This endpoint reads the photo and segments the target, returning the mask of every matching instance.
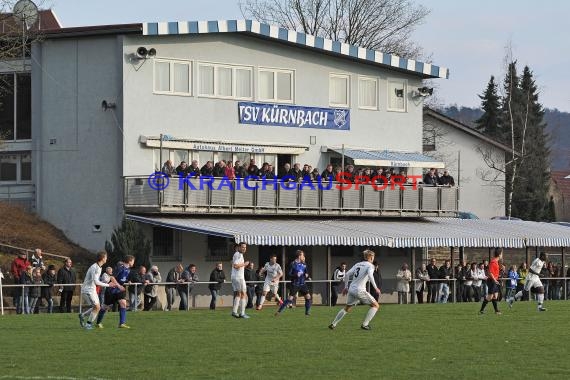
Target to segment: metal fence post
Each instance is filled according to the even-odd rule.
[[[186,301],[186,311],[189,311],[189,307],[190,293],[190,282],[187,282],[187,286]]]
[[[136,312],[138,311],[138,306],[139,302],[138,295],[138,285],[136,282],[134,285],[134,295],[135,303],[133,311]]]
[[[3,294],[2,281],[4,277],[2,272],[0,269],[0,308],[1,314],[3,317],[4,313]]]

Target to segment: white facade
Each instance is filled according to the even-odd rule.
[[[485,163],[484,155],[492,158],[497,167],[504,167],[504,162],[507,147],[492,141],[475,131],[469,130],[469,127],[436,112],[428,109],[424,114],[424,146],[431,146],[430,151],[424,151],[425,154],[447,163],[447,169],[450,175],[454,177],[456,185],[460,187],[459,210],[473,213],[482,219],[488,219],[492,217],[504,215],[505,194],[504,189],[504,174],[494,171]]]

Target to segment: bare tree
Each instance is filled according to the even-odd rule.
[[[260,21],[305,33],[381,51],[390,54],[394,54],[404,58],[419,58],[423,50],[411,40],[411,35],[416,27],[421,24],[429,13],[428,9],[423,6],[414,4],[413,0],[244,0],[239,3],[240,8],[243,15]]]

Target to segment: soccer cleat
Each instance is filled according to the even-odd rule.
[[[85,327],[85,323],[83,315],[81,313],[77,316],[79,317],[79,322],[81,327]]]
[[[262,311],[262,305],[258,305],[256,308],[256,310],[260,311],[261,309]]]
[[[547,309],[543,307],[539,307],[538,310],[539,311],[547,311]]]
[[[243,314],[239,316],[240,318],[249,319],[250,317],[250,316],[244,313],[245,314]]]
[[[88,330],[92,330],[93,328],[93,327],[90,323],[86,323],[84,327],[84,329]]]
[[[495,314],[498,315],[502,315],[502,312],[500,311],[496,311]]]
[[[361,325],[361,329],[366,330],[371,330],[371,329],[370,325]]]
[[[117,327],[119,328],[126,329],[130,329],[130,325],[129,327],[128,325],[124,323],[122,324],[121,324]]]
[[[232,312],[232,314],[231,315],[236,318],[240,318],[240,316],[236,313]]]
[[[310,316],[311,315],[310,312],[305,312],[305,316]]]
[[[329,329],[334,330],[336,326],[334,324],[330,324],[328,327]]]
[[[482,315],[486,313],[485,312],[484,310],[480,310],[479,313],[480,314]]]

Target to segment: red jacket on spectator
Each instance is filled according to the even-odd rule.
[[[226,166],[225,169],[225,176],[230,180],[236,179],[235,178],[235,170],[233,166]]]
[[[26,270],[27,267],[32,265],[31,264],[27,259],[28,258],[23,257],[21,257],[25,255],[21,255],[14,259],[12,263],[11,268],[11,272],[13,276],[16,283],[19,283],[21,273]]]

